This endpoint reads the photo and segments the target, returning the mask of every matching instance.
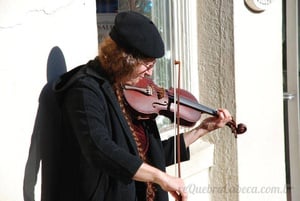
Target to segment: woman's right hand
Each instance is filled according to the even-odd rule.
[[[182,201],[186,201],[187,199],[187,193],[185,190],[185,185],[183,179],[173,176],[169,175],[166,173],[160,170],[145,163],[143,163],[138,170],[134,176],[133,179],[138,181],[147,182],[151,182],[156,183],[161,186],[162,189],[170,193],[175,199],[175,200]]]
[[[185,185],[183,179],[177,177],[171,176],[163,172],[162,173],[161,178],[160,180],[162,181],[157,181],[157,183],[161,186],[163,190],[167,191],[174,197],[176,201],[186,201],[187,199],[187,193],[185,190]]]

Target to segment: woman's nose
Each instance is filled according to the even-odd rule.
[[[145,71],[145,75],[148,76],[152,76],[153,72],[153,68],[149,68]]]

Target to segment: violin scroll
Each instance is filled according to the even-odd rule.
[[[230,127],[231,130],[235,137],[236,139],[237,137],[238,134],[242,134],[246,132],[247,130],[247,128],[245,124],[241,123],[237,125],[235,121],[233,120],[229,122],[226,124],[229,128]]]

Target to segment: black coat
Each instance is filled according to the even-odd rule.
[[[139,157],[136,145],[131,132],[122,112],[111,85],[105,77],[98,60],[93,60],[87,64],[78,68],[71,73],[64,74],[56,85],[56,90],[60,95],[62,102],[63,122],[64,130],[63,134],[60,138],[59,149],[59,154],[54,157],[57,157],[55,171],[47,170],[47,172],[42,174],[42,201],[133,201],[137,200],[135,182],[131,179],[143,162]],[[152,165],[164,171],[166,166],[174,163],[173,138],[162,142],[155,121],[146,119],[143,123],[150,144],[148,156]],[[156,201],[163,201],[167,200],[167,193],[157,186]],[[189,159],[189,152],[181,139],[181,160],[185,160]],[[77,79],[73,84],[67,84],[76,71],[80,71],[87,75]]]

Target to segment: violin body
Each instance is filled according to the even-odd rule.
[[[133,110],[139,119],[145,119],[154,118],[158,115],[162,115],[168,118],[173,122],[176,109],[176,105],[174,102],[174,89],[172,88],[168,90],[159,87],[153,83],[153,81],[147,78],[143,78],[134,86],[125,86],[124,96],[128,104]],[[179,124],[183,126],[192,126],[199,120],[201,116],[201,112],[183,104],[181,104],[179,109],[180,113]],[[177,89],[175,93],[180,94],[181,98],[196,103],[197,99],[193,95],[186,91]]]
[[[207,107],[198,103],[197,99],[190,93],[186,90],[170,88],[169,90],[159,87],[151,80],[148,78],[142,78],[135,86],[127,85],[123,86],[124,97],[127,103],[130,107],[132,111],[138,119],[153,119],[159,115],[163,115],[169,118],[172,122],[176,119],[177,123],[183,126],[187,126],[189,127],[194,126],[197,121],[201,118],[201,113],[206,113],[214,116],[218,116],[217,110]],[[233,120],[227,124],[235,135],[244,133],[247,129],[244,124],[235,125],[237,124]],[[176,113],[176,118],[173,117]]]
[[[168,106],[168,97],[164,96],[160,98],[160,92],[159,92],[146,82],[139,82],[139,84],[133,87],[134,86],[129,86],[127,85],[123,87],[127,90],[124,91],[124,96],[128,105],[132,108],[134,113],[138,115],[138,118],[143,119],[155,118],[155,117],[163,111],[167,110]],[[146,84],[148,85],[143,85]]]

